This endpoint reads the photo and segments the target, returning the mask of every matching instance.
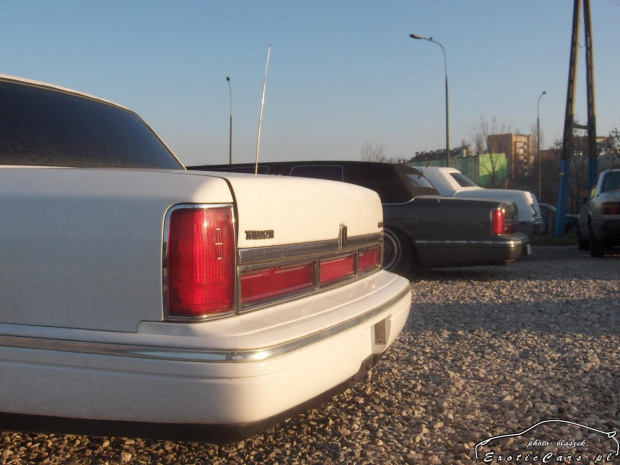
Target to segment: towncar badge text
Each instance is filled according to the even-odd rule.
[[[251,230],[249,231],[245,231],[246,236],[246,240],[257,240],[270,239],[274,239],[275,235],[274,230],[269,230],[255,231]]]

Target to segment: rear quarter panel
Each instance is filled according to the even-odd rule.
[[[418,197],[404,204],[390,205],[384,205],[384,216],[386,225],[395,225],[407,233],[413,241],[430,239],[439,240],[453,239],[460,240],[482,239],[490,236],[491,210],[498,207],[503,207],[507,209],[507,217],[514,213],[514,207],[500,202],[494,202],[486,200],[450,198],[438,197]]]
[[[115,170],[46,168],[1,168],[0,173],[0,277],[2,284],[0,295],[0,323],[106,330],[135,331],[137,321],[162,319],[162,241],[164,216],[168,208],[177,203],[232,203],[232,197],[225,180],[188,175],[183,171]]]

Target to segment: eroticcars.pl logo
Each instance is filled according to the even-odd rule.
[[[558,463],[567,464],[588,464],[619,463],[620,445],[616,436],[616,431],[605,431],[574,422],[562,420],[544,420],[520,432],[504,434],[490,437],[475,445],[475,458],[485,463],[513,463],[554,464]]]

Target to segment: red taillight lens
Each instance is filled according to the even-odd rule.
[[[505,230],[504,230],[506,234],[513,234],[517,232],[517,224],[514,222],[509,222],[511,223],[505,222]]]
[[[305,291],[314,289],[315,264],[313,263],[271,267],[266,269],[244,273],[241,277],[241,301],[242,305],[247,305],[256,304],[262,301],[267,301],[279,297],[284,297]]]
[[[359,252],[358,263],[358,273],[364,273],[370,271],[380,266],[381,260],[381,250],[379,247],[376,248],[365,250]]]
[[[491,234],[496,235],[500,235],[504,233],[505,227],[505,213],[503,209],[494,209],[491,213]]]
[[[616,202],[603,202],[602,205],[602,214],[607,215],[615,215],[620,214],[620,203]]]
[[[180,208],[171,212],[169,220],[167,264],[168,302],[168,315],[175,317],[202,317],[214,314],[232,311],[234,300],[235,266],[235,251],[232,209],[228,207],[217,208]]]
[[[322,260],[320,266],[320,285],[322,286],[342,280],[355,275],[355,260],[354,255],[349,255],[329,260]]]

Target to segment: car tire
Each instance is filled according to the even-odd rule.
[[[590,256],[598,258],[604,257],[606,249],[605,242],[597,239],[593,233],[590,227]]]
[[[404,275],[411,271],[412,265],[412,255],[411,251],[412,247],[409,239],[405,234],[398,230],[389,228],[384,228],[384,242],[383,267],[385,270],[393,272],[397,274]]]

